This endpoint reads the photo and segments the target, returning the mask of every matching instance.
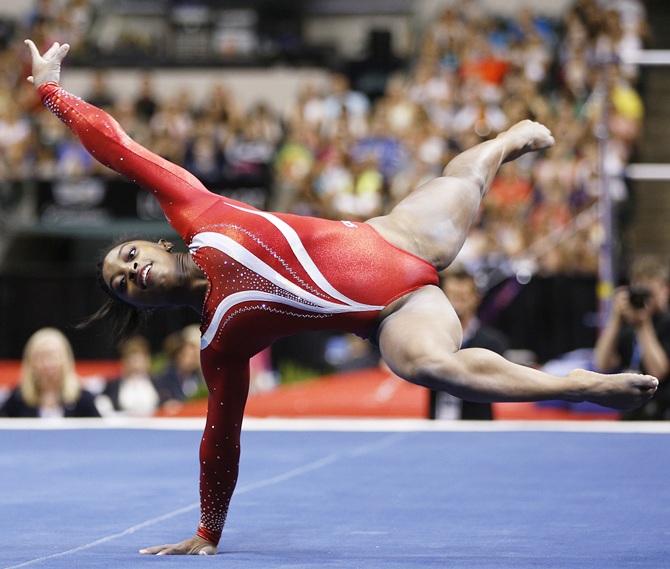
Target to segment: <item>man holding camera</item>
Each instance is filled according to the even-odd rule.
[[[618,370],[636,370],[653,375],[659,379],[660,385],[654,397],[639,409],[624,414],[622,418],[630,420],[670,420],[670,323],[669,298],[670,266],[653,258],[645,257],[637,260],[632,264],[630,275],[630,287],[619,287],[615,292],[610,316],[595,345],[594,358],[596,369],[602,372]]]

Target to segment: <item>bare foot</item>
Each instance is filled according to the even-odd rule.
[[[516,124],[498,136],[510,141],[509,151],[502,162],[508,162],[514,160],[524,154],[549,148],[553,146],[555,142],[553,137],[549,129],[540,123],[528,120],[523,120]]]
[[[632,373],[608,374],[601,374],[584,370],[576,370],[567,375],[572,379],[576,380],[584,385],[582,393],[583,400],[619,410],[629,410],[639,407],[653,396],[658,386],[658,380],[651,376]]]

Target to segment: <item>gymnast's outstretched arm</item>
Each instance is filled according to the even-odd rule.
[[[59,85],[61,62],[69,50],[68,44],[60,45],[56,42],[42,57],[31,40],[25,40],[31,52],[33,75],[27,79],[35,85],[43,102],[78,138],[90,154],[101,163],[123,175],[155,195],[165,213],[174,218],[184,217],[194,219],[211,204],[206,196],[212,196],[212,202],[217,198],[207,190],[197,178],[184,169],[155,154],[132,140],[113,117],[96,107],[63,90]],[[170,223],[179,225],[179,219],[170,219]]]

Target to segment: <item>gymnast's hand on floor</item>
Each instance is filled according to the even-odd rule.
[[[27,78],[30,83],[34,84],[36,88],[45,83],[50,82],[59,83],[60,79],[61,63],[68,52],[70,46],[67,44],[60,45],[57,41],[41,56],[37,48],[32,40],[26,38],[25,42],[30,51],[32,59],[32,75]]]
[[[178,544],[169,544],[151,547],[139,550],[141,554],[166,555],[217,555],[217,547],[212,543],[196,535]]]

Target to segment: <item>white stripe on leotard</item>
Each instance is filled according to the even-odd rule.
[[[296,231],[284,221],[269,213],[257,210],[252,210],[231,204],[227,204],[232,207],[245,212],[263,217],[271,223],[282,233],[294,254],[311,279],[326,293],[330,296],[347,304],[353,305],[357,304],[337,290],[331,285],[316,265],[305,248]]]
[[[320,271],[305,249],[296,232],[285,223],[270,214],[237,208],[261,215],[273,223],[286,238],[292,250],[309,276],[324,292],[344,303],[339,304],[320,297],[304,289],[282,275],[247,249],[229,237],[215,232],[204,232],[195,236],[190,246],[192,253],[202,247],[210,247],[222,252],[295,298],[288,298],[282,295],[268,292],[252,290],[235,293],[228,296],[217,306],[211,321],[201,340],[201,349],[206,348],[214,338],[224,318],[233,308],[241,303],[252,301],[278,303],[310,312],[325,314],[336,314],[350,312],[360,312],[380,310],[385,307],[355,302],[336,290]]]

